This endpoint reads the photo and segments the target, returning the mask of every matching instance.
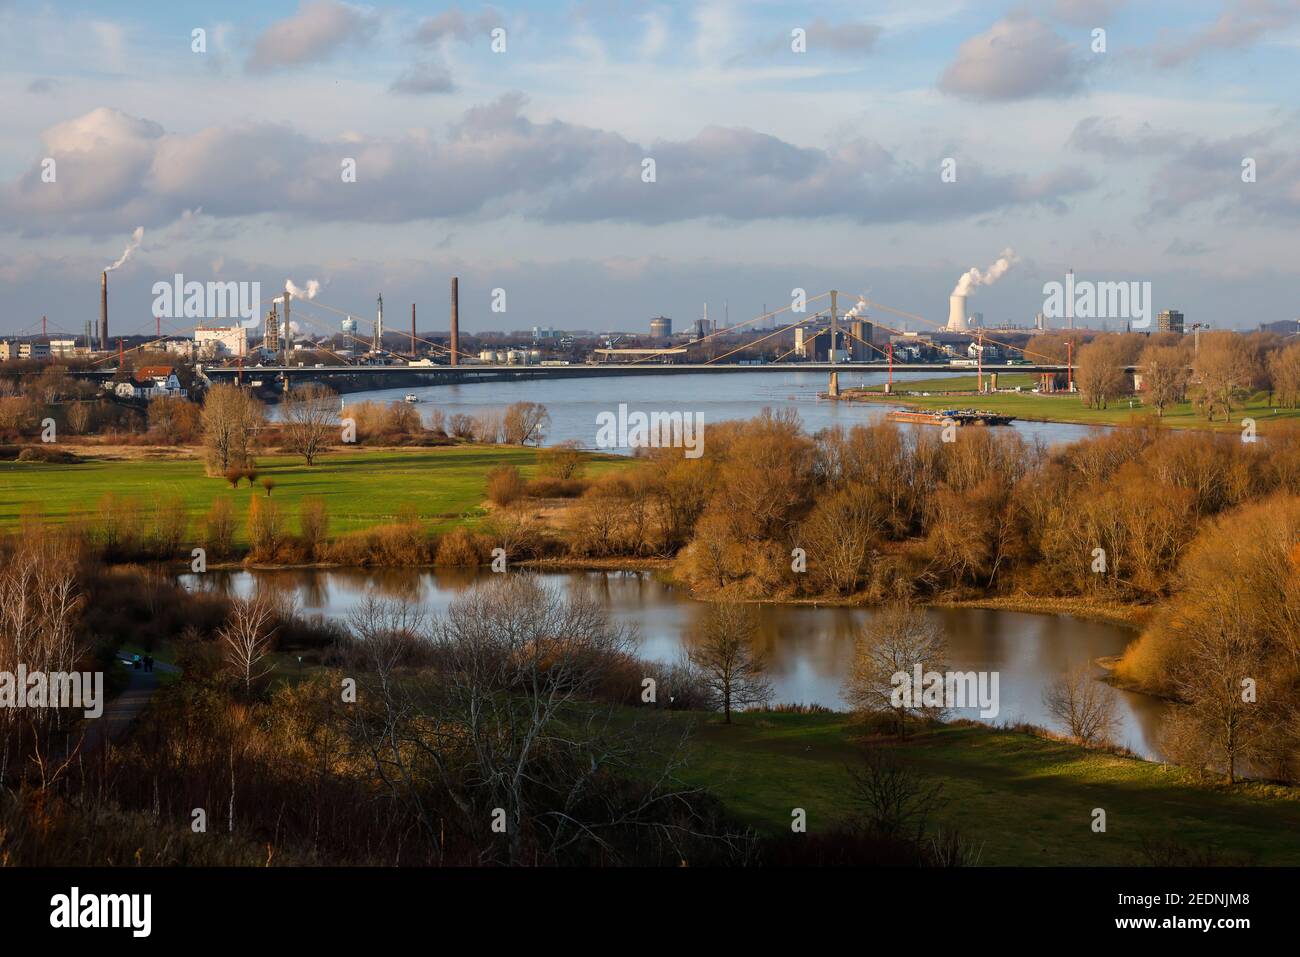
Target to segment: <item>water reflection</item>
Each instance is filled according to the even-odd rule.
[[[1023,721],[1055,728],[1056,724],[1042,704],[1042,691],[1054,679],[1076,665],[1121,652],[1135,635],[1126,628],[1062,616],[966,608],[928,610],[947,634],[953,670],[999,671],[1000,711],[995,722]],[[870,609],[798,605],[759,605],[759,646],[766,655],[778,702],[815,703],[842,710],[841,685],[850,671],[856,636],[873,613]],[[181,578],[188,587],[214,589],[243,597],[263,586],[296,597],[304,613],[342,619],[370,588],[387,597],[416,601],[433,614],[442,612],[456,595],[491,573],[460,569],[366,569],[215,571]],[[707,606],[646,573],[630,572],[538,573],[551,588],[594,590],[617,620],[635,626],[641,656],[666,663],[677,660],[698,632]],[[1156,744],[1162,701],[1122,691],[1120,742],[1145,757],[1159,757]],[[978,717],[974,709],[966,709],[961,716]]]

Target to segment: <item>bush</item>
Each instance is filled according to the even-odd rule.
[[[82,461],[80,457],[69,451],[44,445],[40,446],[30,446],[22,448],[17,457],[17,461],[24,462],[38,462],[54,464],[73,464]]]
[[[213,500],[211,507],[204,520],[207,549],[217,556],[228,556],[231,549],[234,530],[234,516],[230,500],[222,496]]]
[[[513,466],[503,465],[493,468],[488,472],[486,481],[488,498],[495,504],[499,506],[504,506],[516,501],[524,496],[526,486],[518,468]]]
[[[487,543],[464,527],[458,527],[439,540],[434,564],[442,566],[478,566],[484,564],[489,554]]]
[[[329,521],[327,505],[321,496],[306,496],[301,501],[299,507],[299,527],[302,543],[308,557],[314,557],[317,551],[327,538]]]
[[[580,479],[586,467],[586,457],[576,441],[571,440],[540,450],[538,454],[538,470],[540,476],[561,480]]]
[[[583,495],[588,485],[583,479],[566,479],[554,477],[539,477],[528,482],[525,489],[528,496],[534,498],[577,498]]]

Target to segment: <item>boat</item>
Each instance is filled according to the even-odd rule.
[[[892,421],[941,426],[951,423],[962,426],[971,425],[1001,426],[1011,424],[1015,417],[985,411],[968,409],[962,410],[924,411],[910,410],[898,410],[888,413],[887,418]]]
[[[405,395],[404,400],[408,403],[418,403],[420,400],[418,396],[414,393],[409,393]]]

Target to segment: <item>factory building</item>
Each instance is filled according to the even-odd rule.
[[[200,357],[204,359],[223,358],[247,355],[247,330],[239,324],[231,327],[197,327],[193,338]]]

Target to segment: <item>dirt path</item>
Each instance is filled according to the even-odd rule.
[[[129,670],[129,683],[122,693],[106,704],[102,715],[97,719],[87,722],[87,731],[82,744],[82,754],[87,755],[95,751],[106,742],[110,743],[120,741],[144,711],[160,683],[160,674],[165,673],[175,673],[179,671],[176,667],[155,661],[153,672],[130,669],[130,663],[124,663]]]

